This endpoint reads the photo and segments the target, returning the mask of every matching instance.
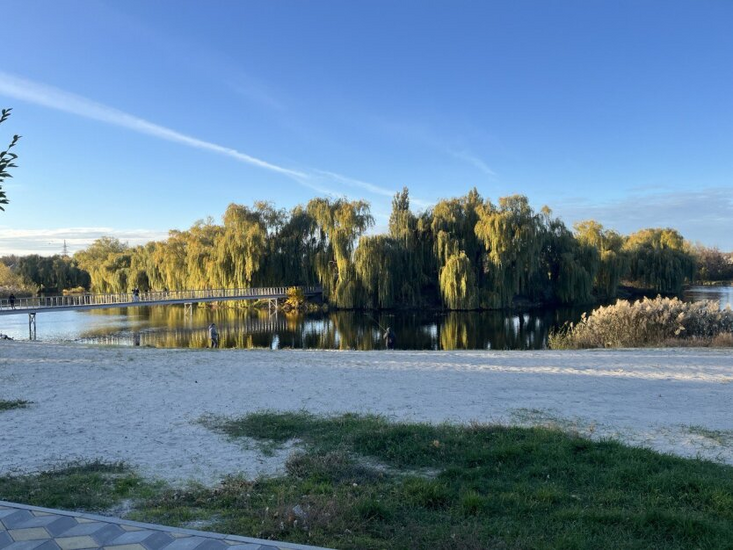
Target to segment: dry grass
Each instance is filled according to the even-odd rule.
[[[596,309],[588,316],[584,315],[579,323],[569,325],[551,334],[548,341],[550,347],[554,349],[610,348],[625,347],[678,346],[732,347],[733,343],[733,312],[729,307],[721,311],[717,302],[709,301],[689,303],[674,299],[657,297],[656,299],[645,299],[635,302],[620,300],[613,305]]]

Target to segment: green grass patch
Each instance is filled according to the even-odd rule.
[[[25,408],[29,406],[33,402],[22,400],[0,400],[0,411],[5,411],[14,409]]]
[[[136,499],[150,497],[159,487],[146,482],[122,463],[105,463],[98,461],[74,463],[55,470],[32,475],[0,477],[0,500],[4,500],[33,505],[71,510],[98,511],[108,510],[127,499]]]
[[[727,547],[733,539],[733,468],[712,463],[673,457],[608,441],[596,442],[548,428],[515,428],[481,425],[464,426],[392,423],[381,417],[347,414],[327,419],[305,413],[260,412],[238,419],[209,419],[208,426],[234,438],[247,437],[268,445],[298,440],[303,450],[289,458],[286,475],[275,479],[248,481],[232,477],[215,489],[200,488],[162,495],[139,509],[140,518],[171,520],[192,515],[209,518],[211,529],[340,548],[368,549],[395,548],[656,548]]]
[[[301,413],[253,413],[241,419],[208,419],[206,424],[234,438],[252,438],[266,445],[282,445],[298,439],[300,450],[289,457],[283,476],[251,480],[230,476],[214,487],[196,485],[180,488],[147,485],[121,466],[98,466],[0,481],[0,498],[29,502],[24,495],[34,494],[33,504],[74,508],[115,506],[122,499],[133,499],[130,519],[343,549],[568,548],[660,549],[730,548],[733,537],[733,468],[709,462],[678,458],[609,441],[596,442],[553,429],[476,425],[462,426],[394,423],[377,416],[344,415],[328,418]],[[78,497],[84,484],[96,486],[87,505]],[[67,493],[77,495],[71,504],[54,500]],[[12,495],[7,487],[15,482]]]

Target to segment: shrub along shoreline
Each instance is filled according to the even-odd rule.
[[[550,334],[547,345],[552,349],[622,348],[687,345],[702,346],[733,347],[733,310],[729,307],[722,309],[715,301],[683,302],[678,299],[658,297],[654,299],[647,298],[634,302],[619,300],[616,304],[596,309],[589,315],[583,315],[580,322],[568,325]]]

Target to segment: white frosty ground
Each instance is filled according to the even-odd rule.
[[[241,472],[249,476],[278,472],[282,468],[286,450],[273,457],[261,455],[256,446],[233,442],[196,422],[207,414],[236,416],[259,410],[305,410],[315,413],[368,412],[415,421],[467,423],[471,421],[513,424],[552,424],[595,437],[614,437],[626,442],[687,456],[699,456],[733,464],[733,351],[689,349],[593,351],[482,352],[369,352],[204,350],[167,350],[5,342],[0,343],[0,399],[22,399],[34,402],[29,408],[0,412],[0,473],[38,471],[75,459],[122,460],[138,468],[144,475],[179,482],[193,479],[212,484],[228,473]]]

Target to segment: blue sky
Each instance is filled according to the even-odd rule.
[[[11,202],[0,216],[0,253],[58,253],[65,238],[74,252],[104,233],[137,244],[211,215],[218,220],[228,204],[268,200],[286,209],[320,194],[370,200],[379,231],[386,227],[392,194],[407,185],[416,209],[426,208],[440,198],[462,195],[475,185],[490,200],[515,193],[526,194],[537,210],[547,203],[568,224],[591,217],[623,233],[654,226],[675,226],[689,239],[733,251],[733,2],[726,0],[600,1],[264,1],[1,0],[8,21],[3,28],[4,57],[0,70],[0,105],[14,108],[12,119],[0,127],[0,145],[19,132],[19,166],[5,186]]]

